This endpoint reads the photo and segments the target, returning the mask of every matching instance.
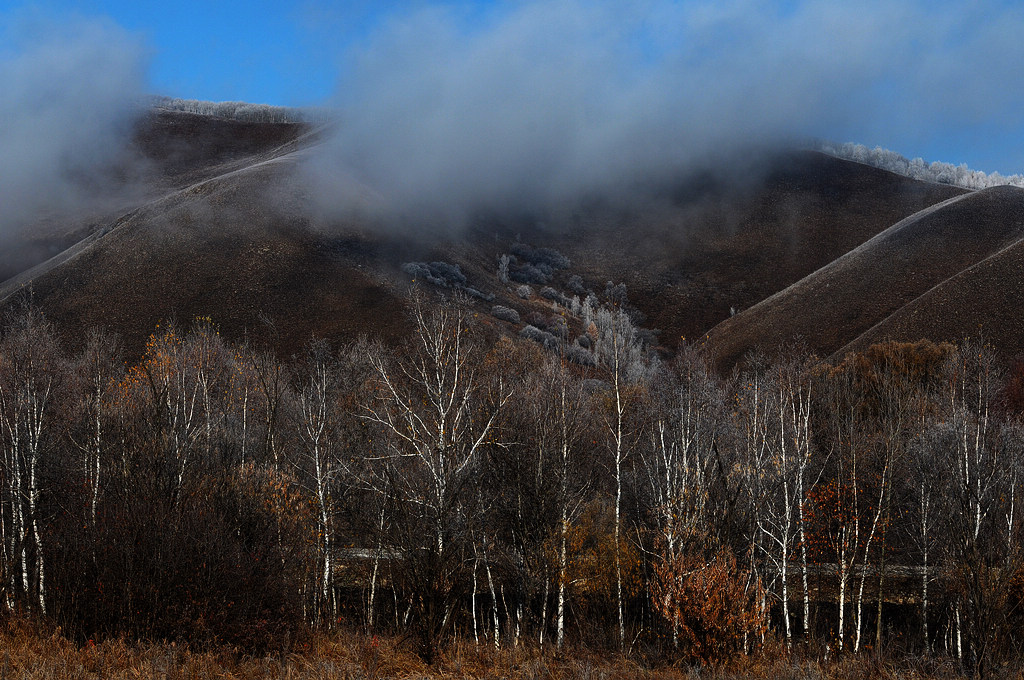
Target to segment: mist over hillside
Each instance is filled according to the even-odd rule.
[[[882,672],[893,654],[941,675],[1012,676],[1024,645],[1024,528],[1016,501],[1024,453],[1024,263],[1024,179],[822,138],[907,141],[951,131],[974,135],[993,110],[1024,110],[1024,91],[1010,87],[1024,58],[1024,12],[988,2],[875,2],[870,8],[832,2],[500,0],[480,6],[385,3],[373,23],[345,35],[337,93],[321,108],[147,95],[147,42],[107,21],[24,19],[18,42],[0,43],[0,567],[0,647],[8,620],[37,622],[82,641],[92,671],[111,669],[93,642],[118,635],[237,654],[295,655],[351,630],[369,664],[320,671],[380,677],[378,634],[394,635],[432,665],[448,648],[468,659],[484,647],[511,650],[516,675],[551,675],[544,659],[594,652],[698,674],[754,673],[743,659],[839,658],[835,678]]]
[[[913,140],[924,122],[948,135],[984,116],[975,102],[1020,100],[1016,89],[1003,87],[1007,55],[1021,53],[1021,44],[1004,29],[1020,19],[1006,8],[988,7],[984,18],[950,4],[875,3],[868,12],[855,5],[811,1],[776,7],[739,2],[705,4],[655,1],[632,5],[558,0],[501,5],[483,17],[455,8],[426,7],[396,12],[350,49],[335,100],[340,123],[311,165],[315,196],[326,212],[411,229],[461,227],[482,213],[544,212],[594,196],[627,203],[654,184],[711,167],[732,177],[758,173],[751,149],[791,147],[809,136],[849,139],[891,138],[895,132]]]
[[[330,110],[322,107],[290,107],[235,101],[214,102],[201,100],[176,98],[159,95],[150,98],[150,106],[156,109],[162,109],[248,122],[281,123],[323,123],[331,120]]]
[[[302,168],[317,215],[410,231],[452,233],[485,215],[524,216],[571,209],[594,198],[621,204],[650,199],[651,187],[709,169],[741,179],[760,173],[761,150],[773,151],[810,137],[860,140],[952,136],[988,119],[1003,127],[994,110],[1020,110],[1022,95],[1006,85],[1024,54],[1013,28],[1022,24],[1019,11],[997,4],[966,8],[954,3],[880,3],[869,9],[814,0],[778,7],[731,1],[710,5],[653,0],[641,3],[534,1],[495,4],[484,11],[461,6],[404,5],[382,9],[373,23],[338,48],[339,74],[335,94],[318,107],[273,107],[255,104],[158,98],[157,106],[253,122],[331,121],[330,132]],[[8,42],[0,54],[5,159],[0,170],[0,235],[32,220],[41,211],[61,216],[122,200],[127,178],[145,177],[145,165],[126,151],[146,88],[145,75],[151,58],[145,38],[103,20],[14,11],[0,15],[0,31]],[[978,189],[1003,180],[964,169],[901,160],[830,145],[833,151],[926,179]]]
[[[108,208],[123,196],[135,196],[140,188],[133,180],[138,172],[124,172],[126,163],[133,164],[129,148],[134,123],[146,112],[140,104],[144,90],[145,51],[137,38],[107,21],[82,20],[71,25],[31,24],[30,29],[11,35],[0,26],[0,35],[10,40],[0,52],[0,178],[0,244],[14,230],[42,217],[67,219],[89,210]]]

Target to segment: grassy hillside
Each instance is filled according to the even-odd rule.
[[[173,111],[155,111],[139,126],[134,149],[145,161],[144,190],[127,196],[107,214],[84,215],[33,229],[7,249],[6,283],[0,284],[0,300],[30,288],[37,303],[74,339],[88,326],[101,325],[123,335],[130,347],[139,347],[155,321],[210,316],[234,337],[259,333],[269,320],[276,328],[278,350],[292,352],[312,335],[341,339],[367,332],[393,341],[405,323],[398,298],[411,278],[400,269],[408,261],[442,261],[459,266],[473,288],[524,314],[544,306],[522,300],[497,277],[497,260],[520,240],[564,253],[572,263],[546,282],[565,296],[603,291],[607,282],[625,283],[630,303],[646,316],[645,326],[662,330],[659,341],[671,351],[682,337],[698,337],[735,310],[748,308],[846,253],[900,219],[964,191],[952,187],[919,182],[881,170],[812,152],[770,153],[745,169],[742,180],[719,169],[677,179],[628,201],[593,201],[544,216],[483,218],[465,231],[446,234],[380,231],[367,224],[327,219],[312,210],[296,166],[317,142],[317,134],[301,124],[241,122]],[[491,306],[477,301],[480,312]]]
[[[899,324],[904,308],[937,286],[948,285],[955,291],[975,277],[965,272],[1024,238],[1024,190],[1013,187],[998,187],[956,197],[928,208],[901,221],[855,249],[757,305],[719,324],[707,337],[725,366],[732,365],[746,352],[755,347],[773,348],[795,339],[802,339],[810,348],[826,357],[878,324]],[[1014,305],[1015,293],[1000,294],[1002,284],[990,278],[968,306],[947,295],[942,304],[935,295],[913,331],[892,333],[892,339],[957,339],[976,333],[980,320],[1002,316]],[[1007,332],[1002,339],[1009,345],[1019,346],[1024,336]],[[925,317],[945,326],[944,334],[929,326]],[[881,329],[869,336],[875,341],[890,337]]]

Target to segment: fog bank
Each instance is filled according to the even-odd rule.
[[[940,133],[944,129],[970,125],[1024,101],[1024,94],[1006,84],[1024,49],[1016,37],[1024,28],[1021,10],[1000,3],[906,2],[709,2],[548,0],[498,3],[488,10],[461,5],[397,11],[348,53],[335,104],[339,120],[336,131],[310,166],[322,207],[340,216],[369,216],[388,224],[421,228],[463,224],[479,212],[543,210],[596,195],[627,200],[644,187],[702,165],[736,161],[752,143],[764,147],[810,137],[867,140]]]
[[[57,217],[89,209],[102,200],[110,200],[109,189],[130,179],[125,172],[126,153],[133,123],[143,111],[147,54],[141,42],[111,23],[89,19],[54,20],[43,16],[20,13],[0,16],[0,128],[0,240],[39,216]]]

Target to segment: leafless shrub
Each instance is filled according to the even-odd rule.
[[[565,356],[568,360],[581,365],[591,367],[596,366],[596,358],[592,352],[577,345],[571,345],[566,349]]]
[[[468,282],[458,265],[454,265],[441,261],[437,261],[429,263],[429,268],[434,275],[447,281],[453,284],[464,285]]]
[[[515,324],[520,323],[520,314],[514,309],[500,305],[494,305],[491,310],[491,315],[498,319]]]
[[[532,311],[525,315],[525,322],[536,327],[541,330],[548,331],[549,318],[540,312]]]
[[[467,287],[469,286],[461,288],[461,290],[472,297],[475,297],[484,301],[489,302],[493,301],[495,297],[493,293],[485,293],[473,287]]]
[[[566,322],[564,318],[560,316],[556,316],[548,323],[548,331],[563,340],[569,339],[569,330]]]
[[[604,293],[606,298],[611,304],[622,305],[628,303],[628,297],[625,283],[613,284],[613,281],[607,281]]]
[[[509,267],[510,263],[514,262],[514,257],[507,254],[503,254],[499,257],[498,266],[498,275],[499,281],[506,284],[510,282],[509,275]]]
[[[467,278],[462,272],[460,267],[446,262],[435,261],[430,263],[418,262],[408,262],[403,264],[401,269],[415,279],[426,281],[440,287],[460,290],[472,296],[489,301],[493,299],[493,295],[487,294],[467,285]]]
[[[416,279],[429,279],[432,275],[429,268],[425,263],[419,262],[406,262],[401,267],[402,271]]]
[[[531,264],[527,264],[512,271],[509,276],[512,280],[520,283],[535,284],[541,285],[549,282],[553,276],[553,272],[550,267],[543,265],[536,266]]]
[[[535,341],[550,349],[557,349],[559,342],[555,336],[532,325],[526,325],[520,332],[521,337]]]
[[[564,269],[568,269],[571,263],[569,259],[556,250],[549,248],[534,248],[526,244],[518,243],[512,246],[511,250],[514,255],[528,263],[536,265],[543,265],[555,270]]]
[[[545,286],[540,290],[540,295],[545,298],[566,306],[569,304],[569,300],[562,295],[559,291],[549,286]]]

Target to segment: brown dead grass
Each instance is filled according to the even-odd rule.
[[[662,205],[617,216],[596,212],[579,216],[578,225],[564,234],[549,235],[550,243],[573,260],[573,271],[602,287],[608,279],[626,282],[630,301],[648,316],[647,326],[661,329],[662,344],[674,349],[681,337],[698,338],[730,315],[730,307],[743,311],[829,263],[904,218],[935,203],[965,193],[956,187],[919,182],[877,169],[811,152],[781,154],[765,160],[765,166],[752,170],[758,179],[746,187],[715,187],[683,197],[668,207]]]
[[[412,678],[442,678],[590,680],[738,680],[742,679],[801,680],[902,680],[949,679],[960,677],[955,663],[944,658],[883,660],[873,656],[849,657],[828,661],[785,654],[777,643],[767,654],[740,657],[721,667],[684,667],[667,664],[645,665],[620,655],[603,655],[578,649],[559,654],[529,646],[496,650],[487,643],[457,642],[444,652],[435,667],[427,666],[395,638],[347,632],[315,636],[304,647],[288,654],[255,658],[229,650],[195,651],[173,645],[129,642],[119,639],[77,645],[54,631],[44,633],[24,622],[9,622],[0,629],[0,679],[19,678],[46,680],[67,679],[149,679],[174,680],[217,678],[244,680],[275,678],[302,680]],[[995,675],[1002,678],[1021,678],[1020,669],[1002,668]]]
[[[1012,356],[1024,349],[1024,316],[1020,312],[1024,299],[1024,240],[985,259],[928,291],[858,337],[836,353],[839,357],[850,351],[860,351],[875,343],[884,341],[926,338],[936,341],[960,342],[966,337],[979,338],[1006,355]]]

